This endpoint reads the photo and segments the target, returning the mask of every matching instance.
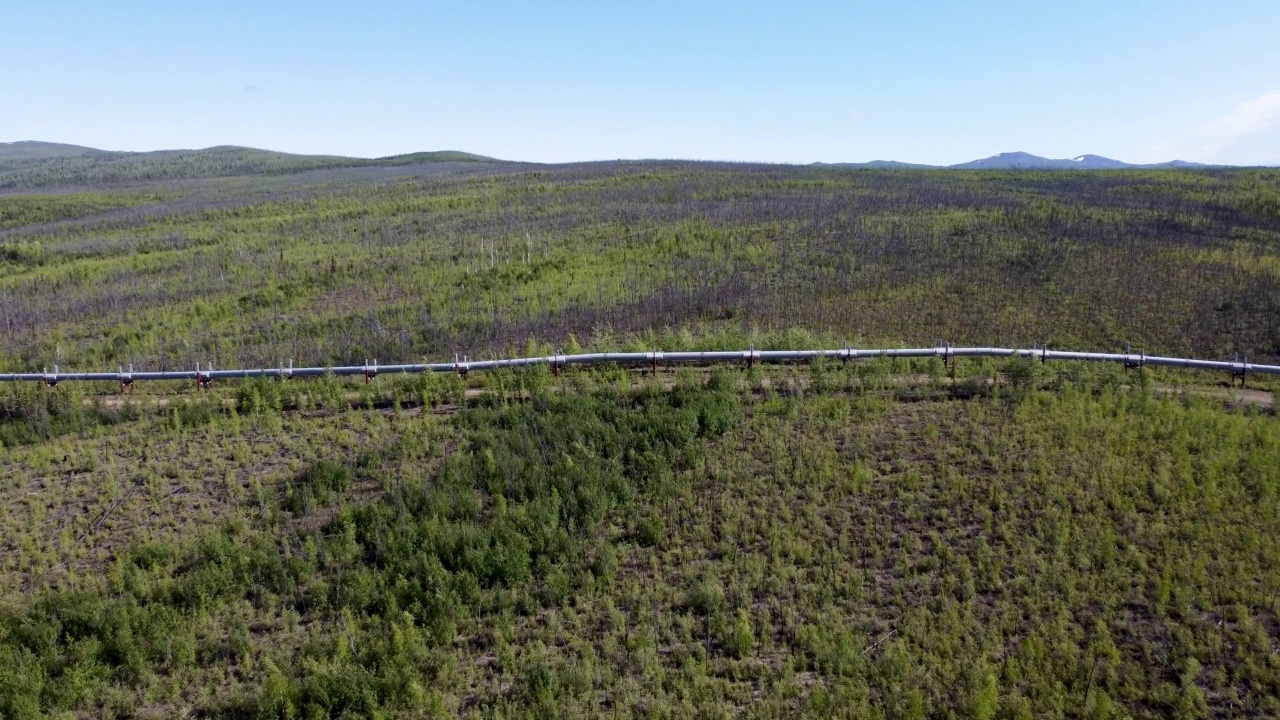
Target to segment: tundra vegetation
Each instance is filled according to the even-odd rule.
[[[89,192],[0,194],[0,371],[61,365],[85,370],[120,366],[188,368],[197,361],[223,367],[275,365],[290,359],[314,364],[510,353],[533,337],[563,345],[571,333],[584,341],[606,331],[644,335],[670,328],[769,332],[796,327],[849,342],[1031,345],[1119,351],[1127,343],[1152,353],[1218,358],[1240,353],[1257,360],[1280,359],[1280,170],[1075,172],[871,171],[662,163],[537,167],[438,163],[403,167],[350,168],[251,178],[207,178],[104,186]]]
[[[122,398],[95,384],[0,387],[0,717],[884,717],[1270,717],[1280,714],[1280,429],[1270,408],[1235,403],[1204,376],[1025,361],[881,361],[648,373],[607,367],[440,376],[227,383],[202,392],[174,383]],[[1280,210],[1274,171],[1063,173],[898,172],[654,163],[538,168],[493,164],[280,170],[270,177],[203,177],[188,163],[163,178],[30,190],[0,196],[0,301],[5,369],[93,367],[326,362],[592,349],[833,345],[854,342],[1057,344],[1106,350],[1129,341],[1152,352],[1280,358],[1275,299]]]

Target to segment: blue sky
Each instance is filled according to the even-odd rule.
[[[441,2],[163,2],[10,0],[0,4],[0,141],[39,139],[126,150],[237,144],[296,152],[378,156],[419,150],[460,149],[511,159],[545,161],[664,157],[808,163],[889,159],[945,164],[1017,149],[1058,158],[1090,152],[1135,162],[1173,160],[1280,165],[1280,3],[1275,0],[954,2]]]

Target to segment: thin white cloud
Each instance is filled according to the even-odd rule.
[[[1181,159],[1192,159],[1210,162],[1262,162],[1268,158],[1250,158],[1257,146],[1266,144],[1272,135],[1280,135],[1280,90],[1274,90],[1240,103],[1229,112],[1206,123],[1184,137],[1161,146],[1156,152],[1162,155],[1175,156]]]
[[[1275,127],[1280,127],[1280,90],[1267,93],[1237,105],[1232,112],[1205,125],[1201,132],[1205,137],[1220,140],[1228,143],[1242,137]]]

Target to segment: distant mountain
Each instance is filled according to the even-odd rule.
[[[1074,161],[1064,160],[1052,160],[1023,152],[1007,152],[986,158],[951,166],[952,169],[1057,169],[1065,167],[1067,162],[1075,166]]]
[[[1139,167],[1160,168],[1197,168],[1220,167],[1230,167],[1221,165],[1214,165],[1178,160],[1174,160],[1168,162],[1144,166]]]
[[[1007,152],[990,157],[950,166],[941,166],[879,160],[863,163],[830,163],[814,162],[812,166],[853,169],[967,169],[1012,170],[1024,169],[1041,170],[1095,170],[1120,169],[1200,168],[1224,167],[1178,160],[1154,164],[1133,164],[1092,154],[1087,154],[1067,159],[1051,159],[1024,152]]]
[[[45,187],[94,185],[159,180],[180,180],[248,175],[280,175],[327,168],[387,167],[435,163],[500,163],[496,159],[458,151],[424,152],[373,159],[337,156],[301,155],[234,146],[219,146],[194,150],[165,150],[146,152],[119,152],[62,144],[26,141],[0,144],[0,189],[27,189]]]
[[[1074,169],[1122,169],[1132,167],[1130,164],[1124,162],[1101,156],[1090,154],[1086,154],[1069,159],[1067,167]],[[1057,163],[1062,161],[1049,161]]]
[[[1132,164],[1096,155],[1087,154],[1068,159],[1050,159],[1023,152],[1007,152],[990,157],[961,164],[948,166],[952,169],[1076,169],[1080,170],[1123,169],[1183,168],[1212,167],[1208,165],[1177,160],[1155,164]]]
[[[870,162],[860,163],[827,163],[817,162],[811,164],[814,166],[853,169],[935,169],[939,166],[901,162],[897,161],[875,160]]]

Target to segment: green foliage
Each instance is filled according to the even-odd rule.
[[[1043,366],[1036,358],[1013,357],[1001,363],[1000,372],[1010,383],[1016,392],[1023,393],[1035,387],[1039,378],[1043,375]]]
[[[354,364],[374,358],[402,360],[513,355],[533,337],[553,350],[579,346],[685,349],[695,340],[737,350],[765,337],[775,346],[858,343],[1049,344],[1107,351],[1131,342],[1154,353],[1222,358],[1238,351],[1256,360],[1279,357],[1280,220],[1270,211],[1275,175],[1267,170],[1091,173],[917,173],[631,164],[478,176],[465,173],[370,185],[367,175],[317,170],[312,185],[262,175],[173,188],[158,178],[139,190],[14,197],[13,226],[0,243],[0,346],[10,367],[38,368],[62,348],[66,366],[94,368],[120,365],[188,367],[195,357],[225,366]],[[198,164],[216,173],[240,171],[239,149],[171,158],[53,160],[179,176]],[[297,159],[254,157],[247,168],[289,167]],[[131,211],[126,205],[146,198],[174,198]],[[72,224],[49,220],[85,212]],[[828,199],[816,210],[807,203],[817,195]]]
[[[0,196],[0,230],[4,229],[52,222],[97,214],[110,210],[129,207],[162,200],[167,196],[163,194],[122,193],[71,193],[51,195],[10,195]],[[0,245],[0,251],[11,252],[14,248],[8,245]],[[34,245],[38,257],[39,243]]]
[[[742,658],[750,656],[755,646],[755,640],[749,613],[741,607],[737,612],[735,619],[725,640],[725,648],[733,657]]]
[[[278,412],[286,406],[285,393],[280,382],[264,378],[252,378],[236,385],[236,406],[241,413],[259,415],[270,412]]]
[[[43,258],[43,247],[39,241],[26,242],[7,243],[0,246],[0,261],[10,262],[19,265],[38,265]]]
[[[665,526],[660,517],[650,516],[641,519],[637,521],[635,536],[637,542],[643,546],[650,547],[661,543],[666,531]]]
[[[95,594],[82,592],[52,592],[42,596],[25,614],[0,616],[0,705],[8,717],[38,717],[43,709],[76,706],[91,702],[104,683],[119,682],[136,684],[146,679],[154,668],[163,664],[175,638],[185,632],[179,614],[164,606],[141,606],[130,600],[107,602]]]
[[[0,448],[39,443],[60,436],[75,433],[83,436],[97,428],[136,418],[138,414],[136,407],[126,405],[108,408],[96,403],[87,403],[81,387],[63,386],[51,389],[32,383],[6,383],[0,389]],[[202,405],[184,406],[182,410],[192,422],[200,422],[206,409]]]
[[[675,392],[541,394],[528,403],[469,411],[458,418],[469,449],[447,459],[435,474],[395,484],[381,501],[340,511],[300,552],[289,535],[278,539],[233,521],[203,537],[180,558],[163,542],[134,546],[112,574],[115,595],[45,593],[1,624],[0,702],[13,714],[86,707],[111,683],[142,687],[155,675],[243,660],[255,644],[236,609],[240,602],[323,616],[340,628],[329,646],[263,658],[258,688],[226,697],[221,713],[252,717],[367,716],[391,708],[425,710],[437,706],[418,678],[431,648],[449,648],[470,607],[500,607],[503,594],[537,583],[545,602],[558,603],[616,573],[617,559],[610,546],[597,547],[605,519],[645,494],[667,492],[680,468],[693,460],[695,446],[729,430],[738,408],[736,392],[720,379],[710,388],[688,383]],[[361,453],[350,464],[315,461],[285,484],[281,506],[298,516],[331,502],[360,476],[384,479],[387,466],[415,456],[414,444],[402,438],[378,451]],[[521,688],[527,702],[553,709],[557,680],[549,667],[530,658]],[[229,628],[223,640],[191,638],[191,618],[217,616]],[[737,629],[730,637],[748,653],[751,641]],[[186,431],[183,410],[173,409],[174,429]],[[181,666],[164,637],[180,639]]]
[[[470,452],[447,459],[440,475],[428,481],[431,489],[410,485],[399,488],[388,503],[366,506],[353,515],[357,541],[394,576],[408,576],[427,553],[446,574],[464,573],[485,588],[527,580],[534,567],[587,561],[585,544],[612,509],[631,500],[639,490],[661,487],[682,462],[686,462],[696,440],[724,433],[725,424],[701,423],[703,417],[737,404],[730,391],[691,388],[679,395],[643,394],[624,400],[606,392],[591,395],[543,396],[529,404],[490,410],[477,410],[464,416],[472,433]],[[430,576],[387,592],[402,592],[399,607],[412,607],[431,594]],[[405,525],[405,512],[417,522]],[[581,574],[586,568],[580,565],[572,571]],[[488,514],[489,523],[476,524]]]
[[[352,485],[353,475],[350,469],[344,465],[329,461],[319,461],[300,473],[294,481],[286,486],[284,507],[296,514],[304,514],[317,507],[329,504],[337,494],[345,491]]]
[[[91,576],[17,597],[0,620],[0,708],[9,716],[101,712],[167,703],[228,717],[598,714],[606,696],[624,713],[686,706],[699,714],[732,714],[735,708],[786,716],[1020,717],[1050,714],[1100,718],[1221,715],[1233,687],[1256,687],[1258,713],[1274,711],[1280,676],[1269,662],[1280,547],[1271,531],[1280,512],[1280,438],[1271,417],[1109,384],[1104,369],[1063,380],[1051,363],[1014,396],[948,400],[942,388],[909,404],[882,401],[858,384],[876,369],[853,364],[803,373],[774,372],[806,392],[743,395],[741,374],[726,371],[620,390],[616,378],[587,374],[546,391],[462,410],[440,436],[427,420],[371,412],[338,460],[305,462],[279,483],[243,497],[256,520],[231,520],[195,536],[133,543],[111,559],[102,584]],[[235,421],[219,414],[204,426],[154,425],[182,451]],[[293,420],[269,410],[244,420],[252,435]],[[315,416],[312,434],[361,411]],[[104,508],[118,507],[119,488],[104,498]]]
[[[692,370],[653,378],[618,368],[523,371],[279,382],[258,378],[203,392],[166,385],[167,397],[108,401],[74,385],[0,387],[0,599],[0,716],[483,717],[1263,717],[1280,713],[1274,641],[1280,586],[1280,436],[1272,413],[1224,408],[1225,391],[1177,386],[1180,375],[1018,359],[908,362],[885,359],[810,367]],[[895,342],[1012,343],[1029,340],[1106,349],[1131,341],[1153,353],[1271,357],[1280,351],[1275,172],[913,173],[655,164],[424,176],[415,157],[385,159],[398,175],[322,170],[347,161],[224,150],[166,158],[139,156],[41,161],[0,167],[0,185],[141,180],[144,190],[0,198],[0,367],[35,369],[61,354],[64,367],[277,365],[286,359],[313,364],[599,350],[797,348]],[[155,179],[226,176],[249,169],[277,175],[168,186]]]

